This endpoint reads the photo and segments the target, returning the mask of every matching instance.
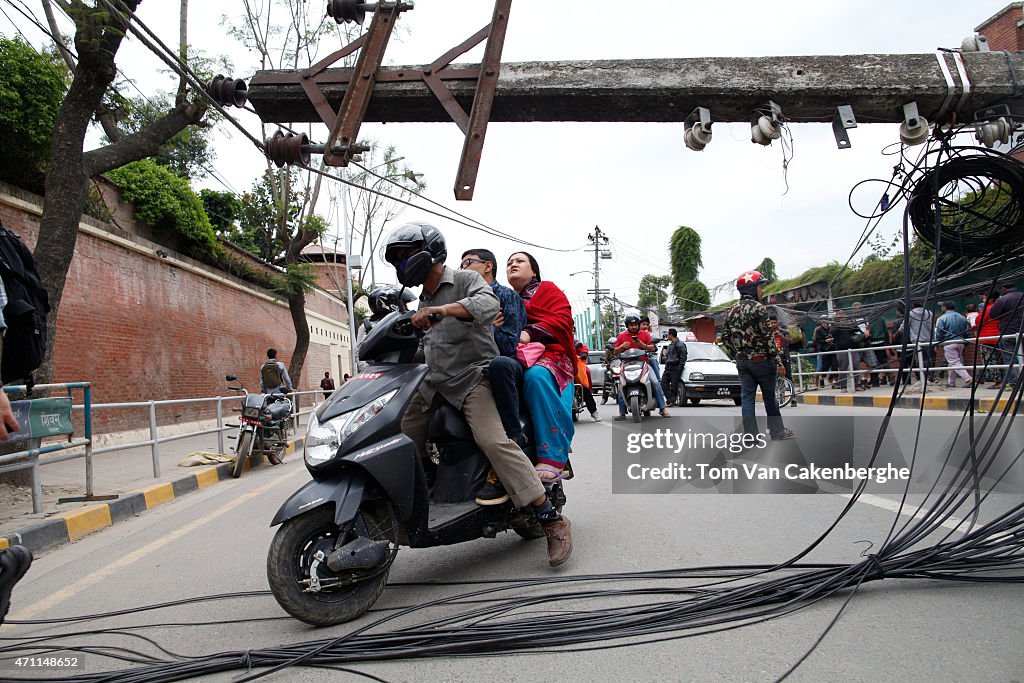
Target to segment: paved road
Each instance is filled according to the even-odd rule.
[[[59,619],[221,593],[266,590],[265,557],[274,530],[267,525],[276,508],[308,478],[299,458],[282,467],[254,469],[238,481],[222,482],[39,558],[16,592],[10,619]],[[696,566],[774,563],[800,552],[849,502],[845,495],[612,495],[611,422],[580,423],[574,445],[577,476],[567,488],[576,541],[575,555],[560,574],[602,574]],[[886,580],[861,587],[829,634],[791,678],[800,681],[841,680],[1010,680],[1024,671],[1020,634],[1024,628],[1023,591],[1019,586],[951,584],[918,580]],[[534,608],[524,618],[534,618],[544,653],[482,658],[447,658],[357,664],[351,667],[390,681],[495,680],[775,680],[812,646],[843,604],[839,596],[777,620],[722,633],[643,644],[627,639],[613,644],[631,646],[570,653],[556,651],[560,635],[544,627],[553,606]],[[499,538],[434,549],[400,551],[390,579],[389,585],[372,612],[353,624],[314,630],[286,616],[269,595],[251,595],[213,602],[194,601],[164,609],[61,625],[4,625],[0,637],[161,624],[134,632],[177,654],[190,655],[268,647],[344,635],[400,608],[458,594],[464,588],[421,585],[432,582],[549,576],[542,543],[502,534]],[[876,495],[862,501],[805,561],[857,563],[867,540],[880,542],[894,521],[893,495]],[[377,631],[405,628],[439,616],[478,611],[481,607],[462,603],[414,613],[377,627]],[[109,643],[164,657],[140,639],[127,636],[85,635],[61,638],[63,644]],[[275,674],[274,680],[366,680],[355,676],[308,669]],[[634,596],[567,603],[559,609],[584,609],[672,598]],[[711,405],[685,409],[689,416],[735,415],[736,408]],[[87,653],[87,672],[125,666]],[[785,415],[834,415],[838,409],[801,406]],[[1020,500],[1019,494],[997,494],[996,509]],[[547,591],[573,592],[580,588],[563,584]],[[207,678],[228,681],[238,672]],[[7,667],[0,677],[19,674]]]

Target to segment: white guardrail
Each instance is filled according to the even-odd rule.
[[[916,372],[922,382],[927,381],[926,376],[930,373],[960,370],[971,372],[990,370],[1005,370],[1015,364],[1019,369],[1024,360],[1024,347],[1021,342],[1021,334],[982,337],[971,337],[966,340],[948,340],[941,342],[907,343],[906,353],[916,361],[911,364],[904,363],[902,372],[909,373]],[[902,344],[818,352],[800,352],[790,354],[792,376],[803,386],[805,377],[814,377],[828,375],[847,374],[848,391],[855,391],[856,377],[871,374],[899,373],[902,369],[877,366],[861,369],[853,367],[853,358],[865,352],[870,352],[894,350],[899,354],[904,348]],[[1013,363],[987,363],[977,358],[977,365],[952,365],[934,366],[925,364],[927,350],[932,347],[956,344],[982,346],[984,341],[994,341],[997,345],[985,345],[1008,361],[1013,357]],[[836,369],[829,371],[804,371],[799,361],[821,358],[827,356],[845,356],[847,367],[842,370]],[[1004,343],[1009,340],[1015,341],[1013,350],[1007,350],[998,346],[1000,342]]]
[[[90,399],[89,382],[76,383],[36,385],[33,391],[50,390],[67,390],[69,397],[72,389],[84,389],[84,400],[82,404],[72,405],[70,410],[82,412],[85,438],[73,438],[73,433],[59,432],[67,435],[67,441],[49,443],[42,445],[39,438],[27,438],[27,450],[0,456],[0,473],[24,469],[31,470],[33,513],[43,513],[40,466],[80,458],[86,459],[85,486],[87,499],[93,497],[93,455],[149,446],[151,453],[153,477],[160,478],[160,444],[191,437],[214,433],[218,435],[218,452],[225,453],[224,433],[238,428],[237,424],[229,424],[225,421],[224,402],[241,404],[242,394],[201,398],[160,400],[93,404]],[[97,448],[93,446],[96,435],[92,433],[93,417],[98,410],[136,409],[148,411],[150,439],[125,443],[117,443]],[[166,406],[216,403],[216,426],[212,428],[160,436],[156,408]],[[288,397],[292,406],[293,432],[301,423],[302,415],[308,415],[321,402],[314,397],[324,398],[322,389],[289,393]],[[2,388],[9,393],[25,393],[25,386],[8,386]],[[308,409],[301,407],[305,396],[311,396]],[[61,450],[59,455],[42,458],[39,456]],[[23,402],[31,404],[33,400]]]

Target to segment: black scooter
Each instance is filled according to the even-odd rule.
[[[359,357],[372,363],[346,383],[312,414],[304,444],[304,459],[313,479],[286,501],[271,522],[280,526],[270,546],[267,563],[269,585],[279,604],[291,615],[312,625],[332,625],[354,619],[371,607],[383,590],[400,544],[419,548],[459,543],[511,530],[525,538],[543,538],[543,531],[530,510],[515,509],[511,503],[482,507],[473,502],[491,467],[476,445],[461,413],[446,403],[434,413],[428,432],[429,461],[423,463],[412,440],[401,432],[401,419],[427,372],[427,366],[413,362],[422,332],[411,324],[412,312],[393,312],[377,323],[361,343]],[[546,491],[559,511],[566,501],[560,481]]]

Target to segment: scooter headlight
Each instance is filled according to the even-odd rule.
[[[334,456],[343,441],[378,414],[397,393],[399,389],[394,389],[359,408],[340,415],[320,424],[314,412],[311,416],[304,445],[304,457],[308,463],[321,463]]]
[[[632,382],[639,381],[642,373],[643,369],[642,367],[632,367],[624,369],[623,373],[626,380]]]

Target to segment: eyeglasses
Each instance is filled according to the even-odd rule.
[[[462,261],[460,265],[461,269],[467,269],[473,263],[479,263],[483,264],[488,262],[480,259],[472,258],[468,257]]]

